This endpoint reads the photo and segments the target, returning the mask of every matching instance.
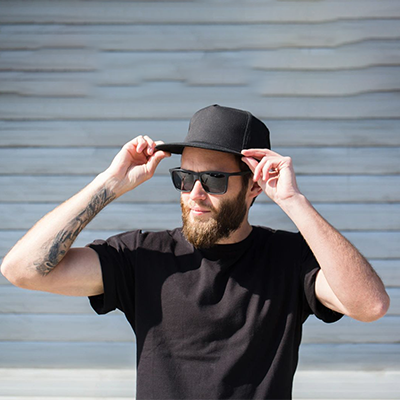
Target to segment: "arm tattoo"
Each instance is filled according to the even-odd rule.
[[[65,228],[59,232],[53,240],[47,243],[44,247],[46,253],[44,257],[34,263],[35,266],[38,273],[44,276],[48,275],[58,264],[66,254],[78,235],[84,228],[104,207],[115,199],[116,195],[106,189],[102,189],[100,192],[93,196],[93,197],[87,206],[82,212],[69,222]]]

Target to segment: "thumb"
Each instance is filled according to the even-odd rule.
[[[151,156],[148,161],[149,169],[154,172],[158,165],[161,161],[162,159],[167,158],[171,156],[171,153],[166,152],[159,150],[157,151],[155,151]]]

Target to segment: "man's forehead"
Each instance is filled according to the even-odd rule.
[[[230,153],[213,150],[199,148],[193,147],[185,147],[182,153],[182,160],[191,158],[195,157],[197,159],[210,160],[214,160],[216,159],[228,161],[229,160],[235,161],[236,159],[235,155]]]
[[[198,166],[202,170],[218,170],[222,171],[237,166],[237,161],[235,155],[229,153],[212,150],[202,149],[201,148],[185,147],[181,159],[181,166],[187,169],[193,168]]]

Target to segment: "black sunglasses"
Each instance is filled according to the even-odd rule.
[[[175,188],[181,192],[190,192],[198,179],[206,193],[213,194],[222,194],[226,193],[228,185],[228,178],[231,176],[241,176],[252,172],[248,171],[230,173],[214,171],[196,172],[179,168],[173,168],[169,170]]]

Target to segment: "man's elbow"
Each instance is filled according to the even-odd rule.
[[[375,308],[374,320],[377,320],[385,316],[389,309],[390,305],[390,298],[386,291],[382,297],[381,301],[377,302],[378,303]]]
[[[1,273],[9,282],[15,286],[26,289],[29,289],[29,279],[21,273],[21,270],[13,263],[9,261],[5,258],[2,263],[0,267]]]
[[[381,298],[377,300],[372,304],[360,315],[354,316],[354,318],[363,322],[372,322],[376,321],[386,315],[390,306],[390,298],[386,292],[381,296]]]
[[[6,262],[6,260],[5,258],[1,264],[0,269],[1,273],[10,283],[15,284],[14,282],[15,280],[13,276],[13,272],[12,268],[10,264]]]

